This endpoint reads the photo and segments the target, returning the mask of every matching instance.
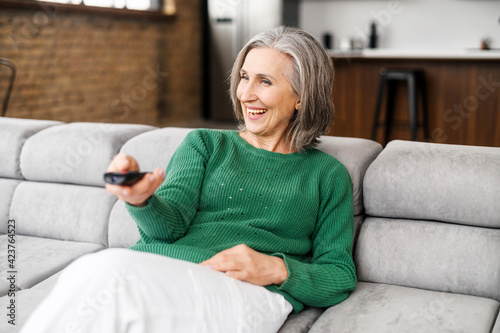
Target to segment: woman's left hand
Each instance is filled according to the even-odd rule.
[[[288,278],[288,271],[286,266],[284,260],[278,257],[263,254],[256,251],[244,244],[241,244],[220,252],[211,258],[199,264],[218,271],[225,272],[228,276],[257,285],[264,286],[273,284],[280,285]]]

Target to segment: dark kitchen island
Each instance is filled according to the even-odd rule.
[[[428,98],[430,141],[440,143],[492,146],[500,147],[500,52],[495,50],[486,51],[472,50],[456,51],[416,52],[379,49],[354,52],[330,51],[334,60],[336,73],[333,94],[336,111],[335,123],[329,135],[370,138],[372,129],[379,85],[380,70],[384,68],[409,69],[420,69],[425,72]],[[402,85],[398,90],[395,111],[396,123],[405,124],[408,119],[406,86]],[[391,139],[410,140],[410,132],[406,126],[396,126],[392,132]],[[382,141],[381,130],[376,140]],[[419,139],[423,140],[423,135],[419,132]]]

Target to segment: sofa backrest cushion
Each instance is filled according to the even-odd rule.
[[[109,247],[113,247],[122,248],[129,247],[136,243],[140,238],[140,236],[137,225],[128,212],[123,201],[118,200],[113,207],[109,220],[108,243]]]
[[[141,170],[148,171],[153,171],[156,167],[166,168],[172,156],[177,148],[184,139],[187,134],[194,129],[188,128],[184,128],[169,127],[165,128],[159,129],[144,133],[133,138],[126,142],[121,149],[120,153],[128,154],[136,158],[140,166]]]
[[[112,208],[117,199],[103,188],[86,186],[23,181],[16,187],[12,201],[10,212],[10,217],[16,220],[16,233],[20,235],[43,237],[55,239],[93,243],[107,246],[108,219]]]
[[[10,218],[10,212],[9,214],[12,198],[15,190],[17,186],[21,181],[12,179],[4,179],[0,178],[0,234],[7,234],[7,229],[8,221]]]
[[[500,148],[477,147],[398,141],[392,141],[382,152],[367,170],[364,182],[364,195],[367,218],[361,228],[355,250],[355,260],[359,281],[393,284],[440,291],[466,294],[491,298],[500,301],[500,205]]]
[[[500,228],[500,148],[451,145],[398,141],[393,141],[388,144],[384,150],[368,169],[364,183],[365,208],[368,215],[372,216],[432,220],[478,226]]]
[[[355,261],[359,281],[372,282],[406,286],[424,289],[486,297],[500,301],[500,229],[477,227],[431,221],[378,218],[368,217],[363,224],[359,234],[355,251]]]
[[[359,215],[364,212],[363,197],[363,180],[367,169],[379,154],[382,150],[382,146],[374,141],[365,139],[325,136],[323,136],[320,143],[317,148],[335,157],[345,166],[349,173],[353,184],[353,193],[354,215]]]
[[[57,125],[62,124],[62,122],[41,120],[22,119],[2,117],[0,119],[0,150],[3,154],[0,154],[0,177],[15,178],[22,179],[23,177],[20,167],[20,157],[22,148],[28,138],[40,131],[46,128]]]
[[[27,180],[100,186],[104,186],[103,175],[112,159],[127,140],[141,133],[154,129],[152,126],[140,125],[96,123],[72,123],[46,129],[29,138],[26,142],[21,154],[21,169],[24,176]]]
[[[158,167],[166,168],[173,154],[185,137],[192,129],[188,128],[168,128],[168,127],[144,133],[133,138],[124,144],[120,152],[133,156],[138,162],[141,170],[147,171],[151,171]],[[128,213],[123,203],[116,203],[110,216],[109,223],[109,231],[108,242],[110,247],[128,247],[134,244],[139,238],[137,226]]]

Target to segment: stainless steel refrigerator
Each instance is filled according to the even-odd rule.
[[[268,29],[282,25],[291,26],[298,26],[298,0],[207,0],[206,6],[204,67],[205,67],[204,94],[205,104],[204,117],[211,120],[232,122],[234,118],[229,95],[229,74],[237,54],[251,36]]]

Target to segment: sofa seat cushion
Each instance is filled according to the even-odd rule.
[[[495,325],[492,331],[492,333],[500,333],[500,310],[495,324]]]
[[[7,332],[11,333],[18,332],[25,323],[31,314],[40,304],[50,292],[50,290],[35,290],[30,289],[16,292],[15,305],[16,309],[15,318],[15,327],[8,323],[9,317],[4,315],[4,318],[0,322],[0,332]],[[11,297],[6,296],[0,297],[0,307],[5,310],[10,304]]]
[[[285,322],[279,330],[278,333],[301,333],[308,332],[312,326],[325,310],[325,308],[311,307],[307,307],[299,313],[295,313],[290,314]]]
[[[26,140],[38,132],[49,127],[61,124],[63,122],[54,121],[9,118],[7,117],[0,117],[0,151],[2,152],[0,155],[0,177],[15,178],[22,179],[23,177],[20,167],[20,158],[21,152]]]
[[[16,285],[18,289],[25,289],[30,288],[51,276],[65,267],[74,260],[85,254],[95,252],[105,247],[97,244],[80,242],[66,241],[27,236],[17,235],[15,239],[16,255],[15,268],[17,272],[16,281]],[[7,271],[2,270],[0,278],[0,296],[6,295],[9,288],[9,284],[6,278]],[[7,263],[7,250],[0,252],[0,262]],[[0,235],[0,242],[2,245],[7,243],[7,235]]]
[[[357,333],[378,333],[423,332],[427,333],[458,332],[490,332],[496,318],[500,305],[497,301],[479,297],[439,292],[382,284],[365,283],[361,282],[347,300],[326,310],[311,328],[310,333],[336,332]]]
[[[54,288],[58,280],[66,268],[64,268],[64,269],[52,275],[46,279],[37,284],[33,286],[30,290],[34,290],[39,289],[50,291]]]
[[[500,263],[498,254],[500,253],[500,229],[492,229],[437,222],[412,220],[377,218],[369,217],[362,225],[355,251],[354,257],[359,281],[392,284],[438,291],[464,294],[494,299],[500,302]]]

